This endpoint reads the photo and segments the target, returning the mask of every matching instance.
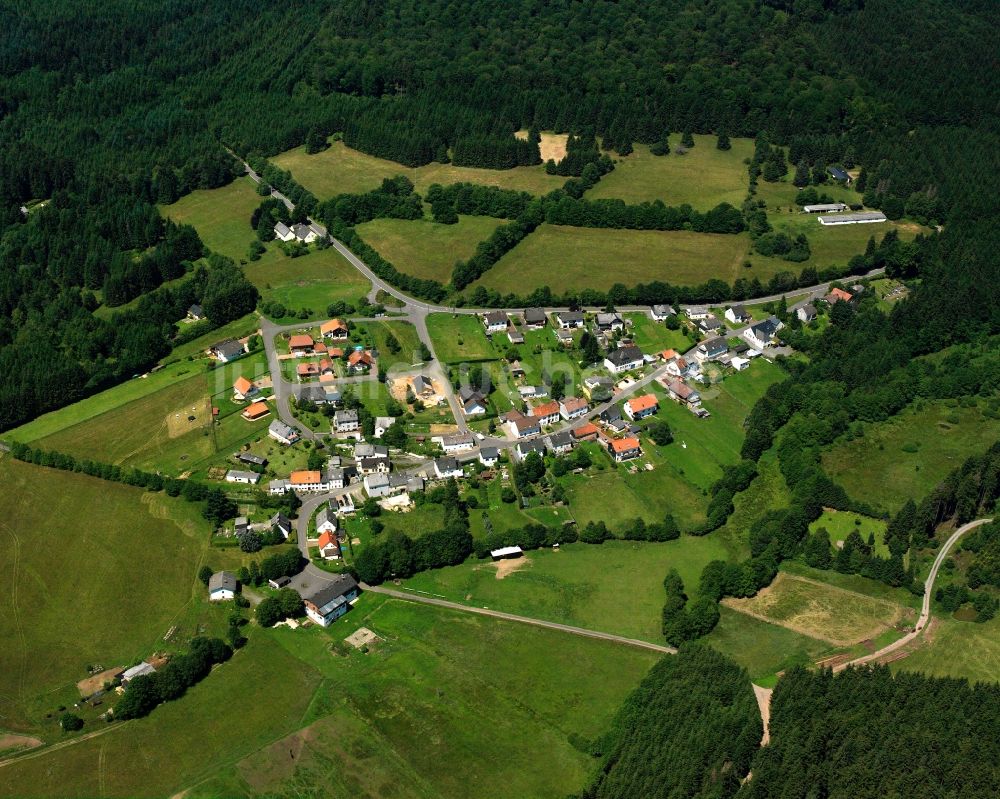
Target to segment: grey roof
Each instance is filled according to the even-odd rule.
[[[408,478],[405,474],[399,473],[394,473],[389,475],[389,486],[395,488],[408,486],[412,478]]]
[[[733,315],[739,318],[749,318],[750,314],[743,305],[735,305],[730,308],[731,312],[732,310]]]
[[[303,240],[312,232],[308,224],[298,223],[292,227],[292,231],[298,239]]]
[[[275,490],[286,491],[290,485],[290,480],[285,478],[281,479],[277,479],[269,481],[269,490]]]
[[[605,422],[609,422],[621,419],[621,410],[616,406],[612,406],[599,413],[599,419]]]
[[[391,486],[391,476],[387,473],[379,473],[377,472],[366,475],[364,479],[366,487],[370,489]]]
[[[300,387],[297,392],[297,397],[298,401],[305,401],[317,404],[326,404],[329,400],[329,396],[323,386],[315,384],[308,384]]]
[[[267,459],[263,457],[251,453],[243,452],[237,453],[237,459],[243,462],[262,466],[267,464]]]
[[[694,314],[697,315],[705,314],[709,312],[708,306],[703,306],[693,305],[688,307],[687,311],[688,315]]]
[[[468,386],[462,386],[459,390],[459,397],[463,403],[467,403],[473,400],[485,404],[485,398],[481,392]]]
[[[728,349],[727,341],[720,337],[709,339],[699,344],[698,348],[709,354],[721,353]]]
[[[699,327],[705,330],[715,330],[723,327],[724,323],[719,319],[713,315],[711,315],[697,322]]]
[[[450,456],[446,456],[435,459],[435,470],[439,473],[445,473],[457,470],[459,467],[456,458]]]
[[[275,418],[269,425],[269,432],[273,433],[287,439],[295,437],[298,435],[298,431],[294,428]]]
[[[143,660],[142,662],[128,669],[123,672],[121,678],[124,683],[136,677],[151,674],[155,672],[155,668],[149,663]]]
[[[602,312],[596,314],[596,321],[599,326],[604,326],[611,325],[615,323],[623,323],[622,319],[616,312]]]
[[[193,304],[188,308],[188,313],[194,316],[201,316],[203,313],[203,307],[199,304]]]
[[[583,312],[578,311],[563,311],[557,313],[557,317],[564,322],[578,322],[583,321],[585,317]]]
[[[621,366],[628,363],[643,360],[643,355],[639,347],[631,346],[617,348],[608,354],[607,359],[616,366]]]
[[[673,306],[665,304],[657,304],[652,306],[653,312],[657,315],[661,315],[670,316],[676,313]]]
[[[834,212],[846,210],[849,207],[844,203],[829,203],[825,204],[818,204],[804,205],[803,210],[808,213],[817,212]]]
[[[255,482],[259,479],[260,475],[256,472],[236,470],[228,470],[226,474],[227,481],[230,478],[239,481],[246,481]]]
[[[583,384],[589,387],[591,386],[608,385],[613,385],[614,381],[610,377],[603,375],[593,375],[584,378]]]
[[[328,467],[326,470],[326,478],[327,482],[333,482],[346,483],[349,478],[348,471],[343,467]]]
[[[472,433],[458,433],[453,435],[442,437],[442,446],[474,445],[475,439]]]
[[[796,308],[796,311],[801,310],[805,312],[807,316],[815,316],[817,312],[815,307],[810,303],[804,303]]]
[[[277,236],[282,237],[287,236],[292,230],[283,222],[279,221],[274,227],[274,231]]]
[[[413,378],[413,389],[415,393],[420,393],[425,390],[431,390],[432,388],[431,381],[423,375],[418,375]]]
[[[386,456],[377,455],[375,456],[367,457],[360,459],[359,464],[361,468],[367,471],[377,468],[381,464],[390,464],[389,458]]]
[[[237,578],[233,573],[226,571],[215,572],[210,578],[208,585],[209,592],[213,593],[218,590],[226,590],[235,592],[237,588]]]
[[[269,521],[273,529],[275,527],[291,532],[292,526],[290,520],[282,513],[279,512],[273,515]]]
[[[241,354],[245,351],[243,345],[234,339],[228,339],[214,345],[211,349],[221,356],[228,358],[234,357]]]
[[[758,338],[769,339],[775,335],[781,326],[780,320],[773,316],[752,326],[751,329]]]
[[[508,318],[505,312],[499,311],[492,311],[484,314],[483,318],[486,323],[491,326],[498,324],[502,324],[506,325],[508,322]]]
[[[494,447],[485,447],[480,449],[480,457],[487,460],[490,460],[499,458],[499,452],[498,448]]]
[[[321,612],[329,605],[334,606],[337,600],[358,588],[356,580],[349,574],[332,575],[328,582],[313,593],[302,598],[317,606]]]
[[[553,448],[560,448],[569,445],[573,445],[575,441],[574,437],[570,431],[560,431],[550,435],[549,440]]]
[[[523,316],[525,323],[532,324],[538,324],[547,322],[546,314],[542,308],[528,308],[524,310]]]
[[[238,528],[241,527],[247,527],[249,523],[247,516],[237,516],[234,521],[234,526]]]
[[[384,445],[377,445],[364,442],[360,442],[354,445],[354,458],[388,457],[388,447]]]
[[[827,171],[837,180],[848,180],[849,176],[846,171],[837,167],[829,166]]]
[[[883,212],[877,211],[875,212],[865,212],[847,213],[819,216],[818,219],[821,223],[826,224],[848,223],[855,222],[875,222],[888,221]]]
[[[330,506],[323,506],[317,514],[316,521],[317,529],[322,526],[326,525],[328,523],[332,523],[336,528],[337,524],[335,513],[331,512]]]
[[[535,440],[518,442],[516,446],[518,451],[522,455],[526,455],[532,452],[536,452],[541,455],[543,455],[545,451],[545,443],[540,439],[533,439]]]
[[[335,414],[335,421],[338,425],[343,423],[358,422],[358,414],[357,410],[338,410]]]

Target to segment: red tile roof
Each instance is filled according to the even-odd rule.
[[[258,401],[253,403],[245,409],[242,415],[246,418],[250,420],[256,419],[269,413],[269,408],[265,402]]]
[[[313,339],[308,334],[297,334],[291,336],[289,340],[289,346],[291,349],[302,348],[313,348]]]
[[[234,392],[245,396],[253,387],[253,383],[246,378],[241,376],[233,384]]]
[[[655,395],[651,394],[647,394],[642,396],[633,398],[626,402],[633,414],[641,412],[658,406],[658,401]]]
[[[640,449],[640,443],[638,439],[633,437],[627,437],[622,439],[616,439],[611,441],[611,448],[616,453],[625,453],[636,449]]]
[[[321,550],[331,545],[337,545],[337,540],[336,535],[331,533],[328,531],[324,531],[320,536],[318,540],[318,545]]]
[[[559,402],[551,401],[537,406],[531,409],[530,414],[537,418],[543,418],[555,415],[560,415]]]
[[[572,431],[575,438],[582,439],[599,435],[599,429],[592,422],[588,422]]]
[[[301,470],[299,471],[293,471],[290,476],[290,483],[293,485],[301,485],[314,484],[322,482],[322,475],[320,471],[314,470]]]

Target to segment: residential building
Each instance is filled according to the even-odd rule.
[[[748,358],[745,358],[736,356],[731,359],[730,364],[736,371],[742,371],[749,367],[750,361]]]
[[[318,533],[322,533],[327,532],[332,533],[336,533],[338,526],[337,518],[333,509],[327,504],[320,508],[316,517],[316,529]]]
[[[242,452],[242,451],[236,454],[236,459],[245,464],[262,467],[267,466],[267,459],[263,457],[247,452]]]
[[[365,350],[354,350],[348,357],[348,370],[354,373],[362,373],[366,372],[372,368],[374,364],[374,360],[371,354]]]
[[[524,336],[515,326],[511,325],[507,330],[508,339],[512,345],[522,345],[526,342]]]
[[[359,416],[357,410],[337,410],[334,416],[334,430],[338,433],[349,433],[359,431]]]
[[[819,216],[818,220],[821,225],[828,226],[850,224],[859,224],[878,223],[887,222],[887,217],[880,211],[878,212],[862,212],[826,215]]]
[[[586,415],[589,410],[589,404],[583,398],[573,397],[567,397],[559,402],[559,411],[562,418],[568,421]]]
[[[686,359],[679,355],[667,362],[666,367],[667,373],[676,377],[684,377],[689,373],[690,367]]]
[[[318,550],[321,557],[326,560],[336,560],[340,558],[341,554],[340,545],[336,533],[325,531],[320,533],[317,545]]]
[[[314,384],[307,384],[293,388],[293,392],[299,404],[308,403],[319,405],[333,404],[326,386]]]
[[[289,445],[296,443],[300,438],[299,432],[294,428],[275,418],[270,424],[268,430],[268,436],[282,444]]]
[[[234,599],[237,589],[237,578],[233,573],[226,571],[215,572],[209,579],[208,588],[210,601],[222,601]]]
[[[202,306],[198,304],[192,304],[187,311],[186,318],[196,321],[204,319],[205,315]]]
[[[708,306],[690,306],[685,309],[686,316],[692,321],[698,321],[705,318],[711,314],[710,310]]]
[[[852,183],[852,179],[846,171],[836,166],[830,166],[826,168],[828,173],[832,176],[834,180],[848,184]]]
[[[359,591],[357,583],[353,577],[347,574],[340,574],[335,576],[321,588],[312,594],[303,598],[307,616],[316,623],[324,627],[328,626],[347,612],[350,602],[357,598]]]
[[[463,407],[463,412],[467,416],[481,415],[487,413],[487,398],[479,391],[467,386],[462,386],[458,392],[458,397]]]
[[[774,315],[769,318],[750,327],[744,331],[743,336],[750,346],[761,348],[770,346],[776,337],[777,333],[784,327],[783,323]]]
[[[651,307],[651,316],[654,321],[664,321],[672,316],[676,316],[676,310],[671,305],[665,304],[658,304]]]
[[[519,441],[515,447],[515,458],[519,461],[523,461],[530,453],[535,452],[540,456],[544,456],[546,447],[544,441],[540,439],[536,439],[531,441]]]
[[[247,407],[242,413],[243,418],[249,421],[255,421],[269,414],[270,410],[266,402],[260,401],[256,401]]]
[[[671,397],[680,403],[693,406],[699,404],[701,400],[700,394],[695,390],[680,380],[675,379],[668,382],[666,387]]]
[[[333,319],[324,323],[320,327],[320,333],[325,339],[329,339],[337,341],[347,340],[349,332],[348,325],[340,319]]]
[[[516,379],[525,377],[525,372],[519,360],[513,360],[509,366],[511,376]]]
[[[362,482],[366,491],[370,497],[376,498],[389,495],[392,491],[392,485],[389,473],[371,473],[365,475]]]
[[[270,526],[273,532],[280,534],[287,540],[294,530],[291,521],[283,514],[278,512],[271,517],[269,521]]]
[[[314,348],[314,342],[311,336],[307,334],[294,334],[289,339],[289,349],[291,353],[299,356],[312,353]]]
[[[548,391],[546,387],[542,385],[524,385],[518,387],[518,392],[521,399],[526,400],[536,398],[540,398],[548,396]]]
[[[498,449],[494,447],[486,447],[479,450],[479,459],[482,464],[486,466],[491,467],[498,463],[500,454]]]
[[[617,406],[612,406],[607,408],[600,413],[598,417],[599,421],[605,424],[608,424],[615,421],[620,421],[622,417],[621,411],[619,410]]]
[[[586,423],[572,430],[571,432],[574,438],[578,441],[596,440],[599,435],[599,429],[591,422],[586,422]]]
[[[580,328],[584,326],[585,320],[585,316],[582,312],[576,311],[560,311],[555,314],[555,319],[560,329],[565,330]]]
[[[389,458],[384,456],[374,456],[360,459],[357,464],[357,470],[359,474],[364,475],[379,473],[387,473],[391,471],[391,463]]]
[[[550,434],[547,440],[548,447],[553,454],[558,455],[562,455],[572,451],[576,443],[576,440],[570,431],[565,430]]]
[[[746,324],[752,321],[752,317],[743,305],[737,305],[727,308],[724,315],[727,320],[734,324]]]
[[[618,374],[634,370],[639,368],[643,365],[644,359],[641,350],[634,346],[623,346],[612,351],[604,358],[604,366],[613,374]]]
[[[809,323],[816,319],[817,315],[816,308],[810,303],[805,303],[796,308],[795,311],[797,318],[804,323]]]
[[[355,468],[351,467],[344,467],[328,466],[326,472],[326,480],[332,489],[340,489],[348,486],[357,473]]]
[[[275,590],[279,590],[290,585],[291,579],[287,576],[282,576],[268,580],[268,585]]]
[[[548,322],[547,316],[543,309],[539,308],[526,308],[522,315],[525,326],[535,329],[541,328],[546,326]]]
[[[295,235],[291,228],[283,222],[280,221],[275,224],[274,229],[275,236],[279,241],[286,242],[293,240]]]
[[[632,436],[619,439],[613,439],[608,442],[608,450],[616,463],[619,463],[642,456],[642,452],[640,443],[638,439]]]
[[[396,421],[395,417],[389,416],[379,416],[375,418],[374,435],[376,439],[380,439]]]
[[[528,409],[529,416],[538,419],[540,425],[548,425],[557,423],[560,418],[560,403],[551,401]]]
[[[509,432],[516,438],[522,438],[540,433],[541,429],[539,420],[525,415],[519,411],[515,410],[510,410],[502,416],[504,423],[508,428]]]
[[[296,373],[298,378],[318,377],[320,373],[320,364],[313,362],[301,363],[296,366]]]
[[[136,677],[154,674],[156,670],[153,665],[143,660],[141,663],[124,671],[121,676],[121,682],[122,686],[126,686],[130,681]]]
[[[331,488],[322,471],[318,470],[298,470],[291,473],[289,479],[289,483],[291,490],[296,491],[308,492],[321,491],[329,491]]]
[[[412,390],[414,395],[419,398],[428,396],[435,393],[430,379],[420,373],[412,379]]]
[[[595,320],[595,324],[598,330],[605,333],[610,332],[623,330],[625,326],[624,321],[621,316],[613,312],[605,313],[596,313]]]
[[[347,513],[353,513],[355,510],[355,506],[353,494],[349,493],[345,493],[334,498],[331,502],[335,500],[337,505],[337,510],[339,516]]]
[[[728,344],[721,336],[716,338],[708,339],[698,344],[694,351],[694,358],[700,363],[717,359],[728,351]]]
[[[388,457],[389,451],[387,446],[383,445],[378,445],[361,441],[355,444],[353,450],[353,455],[356,460],[375,457]]]
[[[445,454],[450,454],[474,449],[476,445],[476,438],[470,433],[460,433],[448,436],[442,436],[440,439],[440,444]]]
[[[487,334],[492,335],[496,333],[504,332],[507,328],[509,320],[505,312],[499,311],[493,311],[483,314],[481,318]]]
[[[723,330],[725,326],[723,322],[715,316],[710,313],[708,316],[698,321],[697,326],[703,333],[710,334]]]
[[[455,458],[450,456],[440,457],[434,460],[434,474],[437,479],[460,478],[463,474],[462,469]]]
[[[624,413],[631,420],[636,421],[654,414],[659,410],[658,401],[654,394],[647,394],[640,396],[631,398],[624,404]]]
[[[242,401],[256,398],[260,393],[259,388],[252,382],[241,375],[233,384],[233,397],[235,401]]]
[[[256,472],[233,470],[228,470],[225,476],[225,481],[231,483],[255,485],[260,480],[260,475]]]
[[[271,480],[268,485],[268,493],[271,495],[281,495],[287,493],[291,488],[290,480],[282,478]]]
[[[562,347],[572,347],[573,343],[573,336],[569,328],[560,328],[554,330],[554,334],[557,341]]]
[[[840,288],[834,288],[823,298],[827,303],[832,305],[840,301],[849,302],[853,300],[853,296],[851,293]]]
[[[234,339],[228,339],[213,345],[210,349],[210,354],[223,363],[229,362],[238,359],[247,352],[246,346],[242,343]]]
[[[582,382],[582,392],[594,403],[606,401],[611,398],[614,390],[614,382],[611,378],[604,376],[587,376]]]

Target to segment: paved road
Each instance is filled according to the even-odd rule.
[[[361,585],[365,591],[408,601],[469,613],[551,629],[585,637],[599,639],[668,654],[677,654],[675,648],[645,641],[529,617],[461,604],[428,596],[376,586]]]
[[[839,671],[851,666],[859,665],[875,661],[900,649],[916,639],[926,628],[931,616],[931,606],[935,580],[939,570],[951,549],[960,538],[972,529],[993,521],[993,518],[982,518],[968,523],[957,529],[942,546],[937,555],[930,570],[926,581],[921,612],[913,631],[885,647],[875,652],[835,667],[834,671]]]

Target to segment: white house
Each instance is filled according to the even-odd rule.
[[[711,313],[708,306],[690,306],[684,310],[688,318],[692,321],[696,321],[707,318]]]
[[[700,363],[707,361],[714,360],[720,357],[728,351],[728,344],[723,338],[718,337],[701,342],[695,349],[693,357]]]
[[[375,422],[374,435],[376,439],[381,438],[395,422],[395,417],[387,416],[380,416],[375,418]]]
[[[604,364],[606,369],[613,374],[618,374],[640,368],[644,362],[643,354],[636,346],[626,346],[620,347],[610,352],[604,360]]]
[[[554,401],[550,401],[539,405],[529,409],[529,416],[536,418],[541,425],[547,425],[556,424],[560,419],[560,404]]]
[[[749,359],[736,356],[731,359],[730,365],[737,371],[742,371],[749,367],[750,361]]]
[[[454,457],[441,457],[434,460],[434,474],[437,479],[461,478],[463,473],[462,468]]]
[[[274,227],[274,232],[277,239],[283,242],[287,242],[294,239],[295,235],[291,229],[284,223],[279,221]]]
[[[332,512],[328,504],[320,509],[316,517],[316,528],[318,533],[322,533],[327,532],[332,533],[336,533],[338,526],[336,514]]]
[[[284,514],[277,512],[269,521],[272,531],[281,534],[287,540],[291,534],[293,529],[291,522]]]
[[[766,347],[771,345],[778,332],[784,327],[783,323],[774,316],[771,317],[748,328],[743,334],[744,338],[750,346],[760,348]]]
[[[254,485],[259,481],[260,477],[259,473],[254,472],[234,470],[228,470],[225,476],[225,481],[229,483],[233,483]]]
[[[458,396],[466,416],[484,415],[487,411],[487,401],[481,392],[466,386],[459,388]]]
[[[580,328],[584,327],[585,318],[584,313],[577,311],[563,311],[555,313],[555,318],[558,325],[561,329],[566,330]]]
[[[283,444],[288,445],[294,444],[299,440],[300,436],[297,430],[277,419],[269,423],[268,432],[269,437]]]
[[[567,421],[586,415],[589,410],[589,405],[583,398],[575,397],[567,397],[559,402],[560,415]]]
[[[627,417],[634,421],[655,414],[659,408],[656,396],[652,394],[647,394],[640,396],[631,398],[624,404],[624,411]]]
[[[217,601],[232,600],[235,596],[237,588],[237,580],[234,574],[226,571],[215,572],[210,578],[208,583],[209,597],[210,601]]]
[[[519,441],[515,448],[515,456],[518,461],[523,461],[530,453],[535,452],[540,456],[544,456],[546,447],[543,441],[539,439],[529,441]]]
[[[486,332],[489,335],[504,332],[507,328],[509,320],[505,312],[497,311],[493,311],[483,314],[482,319]]]
[[[323,531],[320,535],[317,543],[317,547],[321,557],[326,560],[335,560],[340,558],[341,552],[340,546],[335,533],[327,531]]]
[[[574,447],[576,442],[571,432],[567,430],[563,430],[552,434],[548,437],[547,442],[548,447],[551,452],[556,455],[561,455],[571,451]]]
[[[389,495],[392,491],[392,486],[389,474],[385,473],[372,473],[364,476],[363,483],[366,491],[370,497],[376,498]]]
[[[481,448],[479,454],[479,459],[482,464],[486,466],[491,467],[497,464],[499,460],[499,449],[492,447],[487,447],[485,448]]]
[[[595,322],[597,329],[603,332],[616,331],[624,330],[625,323],[621,316],[614,312],[606,313],[596,313]]]
[[[744,324],[748,323],[753,319],[744,306],[740,305],[736,305],[727,308],[724,315],[727,320],[734,324]]]
[[[804,323],[812,322],[817,316],[817,312],[815,306],[808,302],[804,302],[798,304],[792,308],[799,320]]]
[[[454,435],[440,437],[439,442],[443,450],[447,454],[475,449],[476,441],[474,437],[471,433],[459,433]],[[436,436],[434,440],[439,440]]]
[[[323,581],[323,586],[314,593],[303,598],[307,617],[321,626],[328,627],[332,622],[346,613],[350,606],[351,601],[355,599],[359,593],[357,582],[348,574],[338,574],[328,581]]]
[[[334,428],[336,433],[346,433],[358,431],[360,427],[358,411],[354,410],[337,410],[334,416]]]
[[[672,306],[665,304],[659,304],[651,306],[651,316],[654,321],[664,321],[677,313]]]

